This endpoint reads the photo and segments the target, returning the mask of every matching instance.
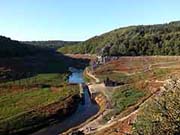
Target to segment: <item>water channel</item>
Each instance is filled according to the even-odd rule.
[[[84,97],[85,101],[84,104],[79,104],[79,105],[75,113],[70,116],[61,122],[57,124],[50,126],[39,131],[31,135],[57,135],[65,131],[66,131],[71,128],[79,125],[86,121],[88,119],[98,113],[99,107],[96,103],[92,102],[87,88],[85,88],[84,91]],[[71,68],[70,70],[72,73],[69,77],[69,83],[84,83],[83,76],[83,70],[79,70]]]

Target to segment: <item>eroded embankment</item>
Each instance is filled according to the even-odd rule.
[[[73,95],[75,96],[70,96],[65,98],[62,103],[62,100],[37,109],[34,109],[30,111],[19,114],[19,115],[12,118],[10,118],[0,122],[0,134],[5,135],[22,135],[27,134],[37,130],[42,127],[47,126],[55,122],[57,122],[63,120],[65,116],[66,117],[73,113],[76,109],[80,101],[80,99],[79,95]]]
[[[99,108],[99,110],[95,115],[91,117],[81,124],[75,127],[74,127],[63,133],[63,135],[67,135],[71,133],[76,133],[77,131],[81,131],[85,129],[87,125],[91,124],[92,123],[97,119],[102,116],[102,115],[105,111],[107,106],[107,100],[105,96],[100,91],[96,91],[96,93],[92,93],[94,95],[91,95],[91,94],[92,90],[91,92],[90,89],[92,86],[93,85],[97,85],[95,84],[96,80],[94,80],[94,77],[93,79],[91,75],[90,77],[88,73],[87,75],[87,69],[86,69],[83,74],[85,78],[88,83],[87,85],[88,89],[88,93],[90,94],[91,98],[92,101],[96,103],[94,104],[98,104]],[[92,84],[92,85],[90,84],[91,82]]]
[[[100,116],[101,116],[101,114],[105,111],[106,105],[106,98],[100,93],[98,93],[94,99],[91,99],[98,104],[100,108],[99,109],[98,113],[90,118],[86,120],[86,121],[79,125],[70,129],[67,131],[61,134],[63,135],[67,135],[71,133],[75,132],[82,129],[83,127],[92,122]]]

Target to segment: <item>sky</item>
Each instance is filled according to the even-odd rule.
[[[112,30],[118,28],[126,26],[135,25],[140,25],[166,23],[174,21],[180,20],[180,0],[0,0],[0,35],[6,36],[16,40],[26,41],[35,40],[54,40],[77,41],[81,41],[86,40],[92,37]]]

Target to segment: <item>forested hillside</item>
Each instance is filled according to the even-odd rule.
[[[22,56],[32,55],[39,52],[40,50],[41,49],[37,47],[32,45],[27,45],[23,43],[17,42],[19,41],[14,41],[9,38],[2,36],[0,36],[0,57],[24,57]]]
[[[79,42],[75,41],[77,42],[71,41],[65,41],[55,40],[57,41],[53,40],[55,41],[51,40],[53,41],[25,41],[22,43],[33,45],[42,47],[55,48],[56,49],[62,47],[66,45],[73,45],[79,43],[81,42]]]
[[[137,26],[133,26],[117,29],[108,33],[104,34],[103,35],[94,37],[86,41],[73,46],[69,46],[65,47],[59,49],[60,52],[67,53],[93,53],[106,55],[119,56],[126,56],[147,55],[180,55],[180,21],[176,22],[172,22],[167,24],[149,25],[144,26],[144,25]]]
[[[71,66],[76,66],[80,67],[84,66],[84,61],[82,60],[74,59],[63,55],[59,53],[56,53],[55,49],[54,49],[47,47],[38,46],[29,44],[22,43],[22,42],[11,40],[12,39],[6,37],[0,36],[0,83],[5,81],[16,80],[22,78],[33,76],[40,73],[61,73],[68,72],[68,67]]]

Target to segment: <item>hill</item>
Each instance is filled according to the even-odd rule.
[[[22,43],[18,41],[12,40],[9,38],[2,36],[0,36],[0,57],[24,57],[22,56],[32,55],[40,51],[41,49],[42,51],[42,49],[32,45],[28,45],[24,43]]]
[[[81,42],[75,41],[63,41],[57,40],[53,40],[51,41],[23,41],[22,43],[33,45],[43,47],[55,48],[56,49],[62,47],[66,45],[73,45]]]
[[[60,52],[67,53],[89,53],[94,54],[94,53],[98,54],[116,56],[129,56],[156,55],[180,55],[180,21],[176,21],[178,22],[172,22],[167,24],[149,25],[130,26],[128,27],[117,29],[99,36],[96,36],[86,41],[73,46],[66,46],[59,49]]]
[[[28,77],[34,76],[41,73],[67,73],[68,71],[68,67],[75,66],[81,67],[84,66],[84,61],[86,61],[85,63],[88,61],[84,60],[75,59],[68,57],[56,52],[54,49],[48,47],[44,47],[37,45],[27,44],[17,41],[12,40],[9,38],[2,36],[0,36],[0,83],[6,81],[15,80]]]

